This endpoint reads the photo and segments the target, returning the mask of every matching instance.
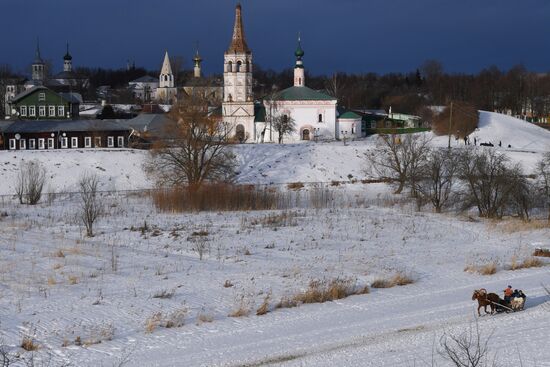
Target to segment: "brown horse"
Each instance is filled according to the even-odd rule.
[[[483,289],[475,290],[472,296],[472,300],[478,300],[478,316],[480,316],[480,309],[483,307],[486,314],[487,314],[487,306],[490,306],[491,314],[495,312],[497,305],[501,303],[500,297],[494,293],[487,293],[486,289],[481,288]]]

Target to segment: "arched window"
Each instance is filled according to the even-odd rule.
[[[235,71],[240,72],[242,67],[242,63],[243,62],[239,61],[237,63],[237,70]]]
[[[324,115],[320,114],[318,116],[318,122],[323,122],[323,116]]]
[[[241,143],[243,143],[245,139],[245,129],[243,125],[241,124],[240,124],[236,126],[236,136],[237,140]]]
[[[233,65],[232,61],[229,61],[227,65],[227,72],[231,72],[233,71],[232,68],[233,70]]]

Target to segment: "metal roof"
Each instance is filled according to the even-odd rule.
[[[33,133],[56,132],[83,132],[106,131],[129,131],[129,128],[116,121],[102,120],[77,120],[61,121],[39,120],[31,120],[29,121],[13,121],[4,131],[4,133]]]
[[[323,93],[314,90],[305,86],[299,87],[294,86],[283,90],[275,94],[272,98],[266,98],[267,100],[282,101],[305,101],[303,100],[312,101],[328,101],[326,100],[336,101],[337,99],[333,97]]]
[[[159,79],[148,75],[144,75],[146,76],[143,76],[130,82],[131,83],[144,83],[159,82]]]

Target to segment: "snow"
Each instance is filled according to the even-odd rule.
[[[266,184],[343,181],[340,186],[327,186],[337,199],[328,209],[296,208],[288,211],[226,212],[173,214],[157,212],[148,195],[124,192],[102,194],[107,213],[96,223],[96,237],[87,238],[80,223],[78,194],[59,194],[34,207],[19,205],[11,196],[19,162],[38,158],[46,167],[49,179],[47,192],[74,192],[78,177],[86,171],[99,173],[102,191],[146,189],[153,185],[141,169],[148,152],[124,149],[0,152],[0,194],[6,194],[0,201],[0,345],[26,359],[32,355],[19,347],[23,335],[32,335],[41,347],[34,356],[60,366],[64,361],[76,366],[116,366],[128,356],[128,366],[395,366],[430,365],[433,356],[439,365],[447,365],[435,350],[443,333],[461,334],[475,323],[477,304],[470,299],[474,288],[484,288],[499,294],[509,284],[524,290],[528,297],[525,311],[477,318],[484,335],[492,334],[489,345],[501,365],[528,365],[549,366],[550,302],[542,284],[550,285],[550,259],[541,258],[545,267],[508,271],[512,258],[525,259],[538,247],[550,248],[550,227],[526,227],[522,230],[512,230],[508,220],[496,223],[460,215],[423,212],[393,195],[384,184],[364,184],[359,181],[366,177],[364,153],[375,146],[375,137],[345,145],[341,142],[280,145],[240,145],[235,148],[239,165],[238,182]],[[483,112],[478,137],[482,140],[514,141],[512,149],[494,147],[530,169],[548,148],[549,132],[507,117]],[[405,273],[415,280],[414,284],[386,289],[371,289],[371,294],[357,295],[336,301],[275,310],[276,302],[306,289],[312,279],[352,279],[358,288],[398,272]],[[184,326],[146,331],[146,320],[160,311],[163,315],[186,309]],[[498,263],[498,273],[488,276],[465,271],[466,266]],[[274,225],[261,225],[267,216],[291,216],[292,220]],[[261,317],[254,313],[269,293],[270,312]],[[252,311],[247,317],[228,317],[242,303]],[[203,240],[208,249],[201,261],[195,246]],[[76,346],[75,338],[102,343]],[[432,144],[446,146],[446,137],[435,137]],[[166,299],[154,296],[163,291],[174,294]],[[202,314],[213,321],[200,321]]]

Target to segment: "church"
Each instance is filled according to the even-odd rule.
[[[224,55],[224,91],[222,108],[223,120],[231,126],[238,140],[245,142],[267,143],[272,142],[293,142],[313,140],[338,140],[343,136],[349,138],[361,136],[361,116],[351,113],[338,110],[336,98],[322,92],[316,91],[306,86],[305,68],[303,60],[305,54],[299,38],[295,53],[296,61],[294,69],[294,85],[288,88],[264,97],[262,101],[254,101],[253,90],[253,61],[252,52],[246,41],[243,25],[242,6],[237,4],[233,33],[230,45]],[[277,127],[281,120],[293,123],[294,129],[280,137]]]

